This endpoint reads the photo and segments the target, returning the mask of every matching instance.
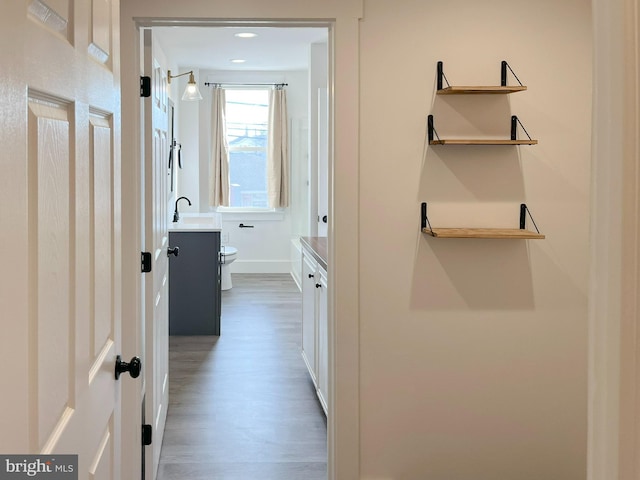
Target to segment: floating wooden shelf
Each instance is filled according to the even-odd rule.
[[[527,90],[527,86],[449,86],[437,90],[437,95],[463,95],[486,94],[509,94]]]
[[[522,125],[517,116],[513,115],[511,118],[511,126],[510,139],[440,139],[435,129],[433,115],[428,115],[427,129],[428,137],[428,141],[430,145],[537,145],[539,141],[531,139],[526,130],[522,127],[528,138],[521,140],[517,138],[517,130],[518,124]]]
[[[525,203],[520,205],[520,215],[519,222],[520,228],[435,228],[431,227],[427,214],[427,203],[421,203],[421,231],[424,233],[436,238],[470,238],[493,239],[544,239],[545,235],[541,234],[538,230]],[[536,229],[536,232],[525,229],[526,217],[528,214]]]
[[[499,86],[450,86],[444,74],[443,65],[443,61],[437,62],[437,94],[442,95],[454,95],[497,94],[508,94],[523,91],[527,89],[520,81],[506,61],[501,61],[501,80]],[[509,69],[520,85],[516,86],[511,86],[507,85],[507,69]],[[446,81],[447,86],[443,86]]]
[[[524,229],[509,229],[487,228],[423,228],[422,232],[436,238],[472,238],[495,239],[544,239],[545,235]]]
[[[538,144],[538,140],[503,140],[497,139],[493,140],[489,139],[438,139],[434,140],[430,140],[429,145],[534,145]]]

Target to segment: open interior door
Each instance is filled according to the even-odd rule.
[[[145,361],[146,423],[151,424],[153,429],[153,441],[146,453],[146,480],[155,479],[158,467],[168,403],[168,215],[167,208],[168,194],[167,167],[170,142],[168,128],[169,105],[166,61],[158,48],[154,48],[152,31],[146,28],[143,32],[144,50],[144,72],[151,80],[151,95],[144,100],[144,150],[145,154],[144,183],[144,207],[145,213],[144,238],[145,250],[152,255],[152,270],[145,278]]]
[[[116,355],[128,353],[127,363],[134,352],[120,352],[121,324],[121,247],[119,31],[119,2],[115,0],[25,0],[3,2],[0,24],[0,63],[2,67],[0,133],[2,144],[0,187],[1,222],[0,243],[5,253],[0,280],[1,351],[4,359],[2,405],[0,412],[0,453],[5,454],[78,454],[78,478],[121,479],[121,449],[134,448],[137,439],[121,437],[121,383],[134,382],[126,372],[118,382],[115,377]],[[130,417],[135,418],[136,405],[131,405]]]

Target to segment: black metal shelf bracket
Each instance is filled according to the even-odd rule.
[[[433,142],[434,140],[434,134],[438,141],[440,140],[440,139],[437,132],[434,127],[434,124],[433,115],[428,115],[428,123],[427,127],[428,133],[428,139],[429,143]]]
[[[432,234],[434,232],[433,231],[428,218],[427,213],[427,204],[428,203],[424,202],[421,205],[421,228],[420,230],[421,232],[428,227]]]
[[[540,232],[531,214],[531,213],[526,204],[522,203],[520,207],[520,221],[519,228],[522,230],[526,229],[526,219],[527,215],[528,215],[532,222],[537,233],[540,234]]]
[[[507,86],[507,69],[512,73],[515,79],[516,79],[520,86],[524,86],[517,76],[513,70],[506,61],[503,60],[501,63],[501,86]]]
[[[527,136],[529,140],[532,140],[531,136],[530,136],[520,120],[519,120],[517,116],[513,115],[511,118],[511,140],[517,140],[517,128],[519,124],[520,126]]]
[[[437,90],[442,90],[444,86],[443,79],[445,83],[446,81],[447,87],[450,87],[450,85],[443,70],[443,62],[438,60],[437,65]]]

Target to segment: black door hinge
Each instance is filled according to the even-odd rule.
[[[143,273],[147,273],[151,272],[152,268],[152,260],[151,253],[149,252],[141,252],[141,272]]]
[[[152,444],[152,426],[148,424],[144,424],[143,426],[142,424],[142,443],[145,447]]]
[[[151,93],[151,78],[148,76],[141,76],[140,79],[140,96],[143,97],[150,97]]]

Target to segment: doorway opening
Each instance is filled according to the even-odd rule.
[[[216,68],[196,65],[195,60],[186,60],[186,54],[172,51],[171,35],[177,34],[180,39],[188,38],[187,30],[196,29],[200,35],[210,32],[230,34],[232,29],[256,29],[243,25],[189,27],[172,25],[172,27],[152,27],[172,73],[195,70],[200,86],[206,82],[238,84],[280,82],[287,83],[289,92],[296,101],[296,115],[290,116],[292,177],[292,206],[285,212],[224,212],[230,223],[237,223],[236,215],[249,213],[258,221],[268,223],[260,215],[273,215],[274,221],[286,225],[286,248],[289,254],[287,261],[289,272],[300,286],[301,258],[300,236],[328,235],[329,169],[331,146],[331,98],[329,92],[331,64],[329,55],[330,29],[329,25],[296,27],[279,25],[261,28],[287,33],[297,30],[315,30],[317,37],[312,48],[308,42],[309,58],[316,50],[317,63],[323,64],[324,71],[320,76],[314,71],[276,69],[248,70]],[[174,157],[169,177],[165,209],[170,212],[176,199],[187,195],[191,200],[191,211],[184,205],[184,212],[205,213],[212,211],[208,205],[209,175],[207,121],[205,102],[185,104],[176,99],[172,108],[174,123],[170,125],[171,135],[170,141],[180,146],[181,158],[179,164]],[[224,221],[221,238],[223,245],[234,243],[233,230],[225,235]],[[236,263],[240,266],[240,272],[249,273],[252,267],[259,270],[265,266]],[[222,44],[205,40],[200,43],[214,48]],[[224,323],[221,330],[224,336]],[[302,363],[299,353],[298,361]]]

